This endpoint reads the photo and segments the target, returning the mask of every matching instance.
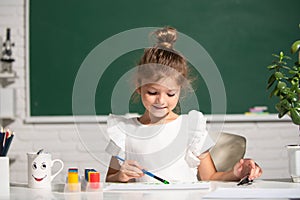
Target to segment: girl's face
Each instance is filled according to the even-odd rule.
[[[178,102],[180,94],[180,87],[175,81],[170,78],[168,78],[155,83],[149,83],[141,86],[139,92],[141,96],[142,102],[146,110],[149,114],[150,119],[151,118],[164,118],[171,114],[173,109],[175,108]]]

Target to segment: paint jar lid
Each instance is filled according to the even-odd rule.
[[[85,174],[85,180],[88,181],[89,181],[89,173],[92,172],[96,172],[96,170],[92,168],[85,168],[84,172]]]
[[[93,182],[92,183],[96,182],[100,182],[100,173],[98,172],[89,172],[89,182]]]
[[[78,168],[76,167],[71,167],[73,168],[69,168],[68,171],[69,172],[79,173],[78,172]]]

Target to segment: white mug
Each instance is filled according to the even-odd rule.
[[[51,183],[55,176],[57,176],[62,170],[64,166],[63,161],[59,160],[61,159],[56,159],[52,160],[51,155],[52,154],[42,152],[38,154],[35,152],[29,152],[28,154],[27,152],[28,166],[28,187],[33,188],[44,188],[51,189]],[[52,176],[52,168],[55,162],[59,162],[61,166],[59,170],[55,173]]]

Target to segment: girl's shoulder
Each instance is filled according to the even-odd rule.
[[[107,119],[107,129],[106,134],[108,134],[108,138],[114,141],[118,147],[119,146],[124,152],[125,150],[125,142],[126,134],[130,133],[132,128],[132,126],[134,123],[134,119],[127,116],[125,116],[110,114]]]
[[[107,118],[107,126],[110,127],[117,126],[115,125],[122,124],[130,124],[135,121],[136,117],[129,116],[123,115],[108,114],[110,115]]]
[[[189,118],[205,118],[202,112],[196,110],[193,110],[189,111],[187,115],[188,115]]]
[[[110,133],[121,133],[124,135],[130,135],[131,133],[136,131],[136,129],[140,128],[141,125],[140,124],[137,119],[138,116],[134,115],[118,115],[110,114],[107,119],[107,132]]]
[[[186,119],[188,119],[189,123],[197,123],[202,122],[206,123],[206,119],[207,120],[205,116],[204,116],[202,112],[196,110],[192,110],[188,112],[188,114],[182,116],[185,116]]]
[[[206,129],[206,124],[207,120],[205,116],[204,116],[202,112],[195,110],[191,110],[186,114],[182,115],[183,119],[188,125],[188,130],[193,132],[194,131],[205,131]]]
[[[113,114],[109,114],[107,118],[107,124],[114,124],[120,121],[123,121],[125,118],[122,116],[117,115]]]

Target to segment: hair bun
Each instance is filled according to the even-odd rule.
[[[173,46],[176,41],[177,37],[177,32],[175,28],[169,27],[163,27],[165,28],[158,29],[158,30],[154,32],[157,42],[157,46],[162,48],[173,49]]]

